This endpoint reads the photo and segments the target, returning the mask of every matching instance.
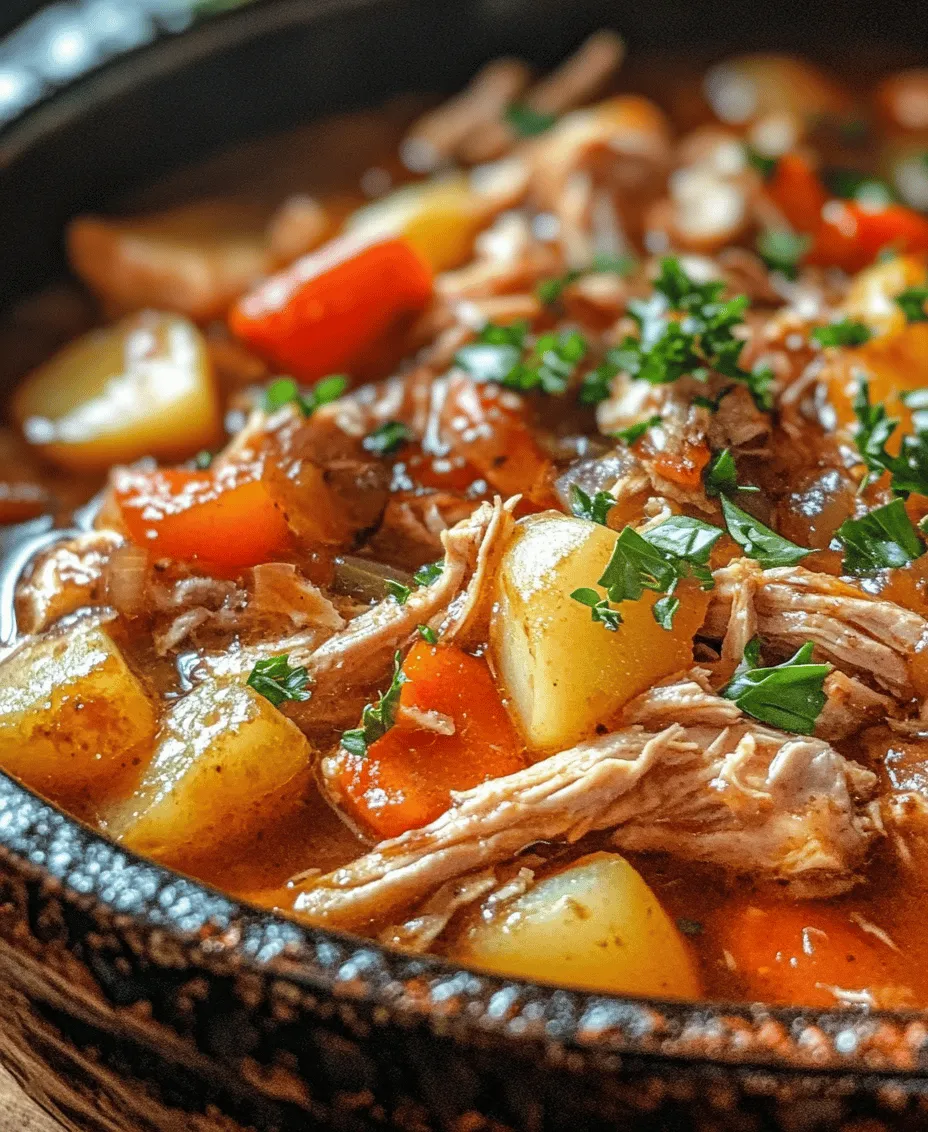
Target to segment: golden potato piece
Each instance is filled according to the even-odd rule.
[[[115,463],[128,463],[148,454],[166,460],[182,459],[216,442],[220,434],[220,406],[205,342],[196,327],[184,318],[148,310],[107,328],[90,332],[67,346],[23,381],[12,399],[12,412],[27,441],[54,463],[73,472],[104,471]]]
[[[80,622],[65,633],[55,634],[27,643],[6,660],[0,670],[0,766],[39,792],[68,806],[81,808],[90,793],[98,796],[125,772],[153,742],[157,724],[154,706],[103,625]]]
[[[591,620],[590,609],[569,597],[575,589],[595,586],[610,558],[618,533],[590,522],[549,512],[522,521],[504,557],[497,578],[496,602],[490,628],[491,656],[529,746],[542,750],[563,750],[593,733],[598,724],[606,724],[627,701],[661,679],[692,664],[692,637],[702,622],[706,607],[705,596],[689,584],[679,586],[681,604],[670,631],[658,626],[651,611],[658,594],[646,592],[640,600],[621,603],[623,622],[616,633]]]
[[[155,753],[136,792],[109,820],[109,828],[126,847],[177,866],[210,855],[232,844],[241,844],[277,817],[286,806],[297,801],[309,778],[312,749],[303,734],[272,704],[249,687],[206,681],[172,707],[163,723]]]
[[[584,858],[558,873],[544,879],[488,917],[474,914],[450,949],[454,960],[496,973],[604,992],[692,999],[700,996],[700,982],[693,961],[679,932],[641,876],[623,857],[601,851]]]

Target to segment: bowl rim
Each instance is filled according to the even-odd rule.
[[[0,859],[13,873],[57,890],[61,897],[122,928],[168,934],[187,948],[193,962],[209,971],[239,969],[373,1012],[375,1018],[407,1025],[414,1020],[466,1043],[537,1046],[546,1057],[560,1049],[585,1066],[614,1071],[628,1058],[690,1067],[731,1067],[740,1071],[915,1082],[928,1075],[928,1012],[921,1010],[874,1010],[867,1012],[703,1000],[687,1002],[599,993],[475,971],[431,955],[412,955],[348,933],[316,927],[248,903],[125,849],[0,771]],[[148,42],[112,53],[61,83],[47,83],[0,131],[0,168],[95,101],[264,32],[336,14],[410,0],[262,0],[239,0],[239,7],[198,18],[181,31],[162,28]],[[183,0],[192,13],[202,0]]]

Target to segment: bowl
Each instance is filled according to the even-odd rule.
[[[592,994],[473,973],[429,957],[410,957],[349,936],[306,927],[248,906],[124,851],[0,774],[0,1057],[30,1093],[70,1130],[134,1132],[397,1128],[464,1132],[614,1128],[855,1130],[928,1126],[928,1016],[923,1014],[774,1009],[762,1005],[682,1004]],[[330,111],[375,104],[401,89],[454,90],[488,57],[514,51],[543,66],[557,60],[593,28],[609,23],[625,31],[634,49],[780,47],[837,55],[862,43],[872,30],[873,7],[853,0],[836,10],[812,5],[748,6],[721,0],[708,11],[659,0],[645,6],[549,0],[224,0],[111,0],[57,5],[0,46],[0,307],[61,273],[61,227],[76,211],[100,208],[175,167],[235,142]],[[916,4],[880,16],[909,56],[926,35]]]

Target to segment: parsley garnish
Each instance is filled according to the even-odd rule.
[[[728,385],[720,391],[718,395],[714,398],[700,395],[693,397],[692,404],[695,406],[701,407],[712,413],[717,413],[723,399],[734,390],[735,385]]]
[[[672,628],[673,617],[679,607],[679,601],[672,596],[680,579],[689,576],[696,577],[704,589],[712,588],[713,583],[708,564],[712,548],[723,533],[719,528],[685,516],[673,516],[644,534],[640,534],[631,527],[625,527],[619,535],[608,563],[597,584],[606,590],[608,601],[617,604],[627,600],[638,600],[647,589],[673,599],[656,602],[653,611],[654,619],[665,629]],[[575,591],[570,596],[593,609],[593,620],[606,622],[606,610],[610,608],[594,589]]]
[[[437,635],[431,627],[423,624],[417,625],[417,630],[421,638],[430,645],[436,645],[438,641]]]
[[[496,383],[521,392],[537,390],[556,395],[564,392],[588,349],[586,339],[579,331],[573,330],[546,333],[537,338],[527,357],[523,358],[527,344],[528,328],[524,322],[507,327],[489,324],[482,330],[477,341],[458,349],[454,361],[478,381]]]
[[[444,560],[442,560],[420,567],[413,575],[414,580],[418,586],[427,586],[439,578],[443,572]]]
[[[866,576],[887,569],[900,568],[908,565],[925,553],[925,544],[907,513],[902,499],[896,499],[890,503],[874,509],[858,519],[848,519],[837,529],[836,536],[843,546],[845,552],[843,567],[847,573],[857,576]]]
[[[678,917],[676,920],[676,925],[679,931],[688,936],[698,936],[702,934],[704,930],[704,925],[698,921],[684,917]]]
[[[578,588],[570,594],[570,598],[591,609],[591,618],[593,622],[602,623],[607,630],[615,632],[623,620],[619,610],[612,608],[607,598],[602,598],[596,590],[589,588]]]
[[[823,347],[853,347],[862,345],[868,342],[872,336],[870,329],[864,324],[858,321],[845,318],[826,326],[818,327],[812,330],[811,338]]]
[[[308,700],[311,694],[306,688],[308,681],[308,670],[302,666],[294,668],[289,665],[288,655],[280,655],[256,662],[248,678],[247,684],[277,707],[286,700],[299,702]]]
[[[617,503],[616,498],[606,491],[599,491],[591,498],[577,483],[570,486],[569,498],[572,515],[607,527],[607,518],[610,511]]]
[[[871,405],[868,382],[861,381],[853,403],[854,411],[858,421],[855,443],[868,472],[861,483],[861,489],[885,472],[890,472],[892,490],[897,494],[905,496],[911,493],[928,494],[928,434],[919,426],[924,423],[925,391],[915,390],[903,396],[903,400],[913,411],[913,419],[917,430],[915,435],[902,435],[899,456],[893,456],[886,450],[886,444],[899,424],[898,419],[888,417],[884,405]]]
[[[724,495],[721,498],[721,505],[728,532],[741,547],[747,556],[759,562],[764,569],[774,567],[794,565],[813,552],[784,538],[740,508]]]
[[[362,443],[366,450],[379,455],[388,455],[394,453],[402,444],[411,441],[414,437],[410,429],[403,423],[394,420],[390,420],[383,423],[365,437]]]
[[[620,440],[630,447],[634,444],[649,430],[653,427],[658,426],[662,423],[662,417],[658,414],[650,417],[643,421],[638,422],[612,434],[616,439]]]
[[[907,288],[895,297],[895,302],[903,311],[908,322],[928,322],[928,285],[921,285]]]
[[[549,130],[557,121],[557,114],[537,111],[522,103],[511,103],[505,113],[505,119],[516,135],[523,138],[534,137]]]
[[[734,329],[742,324],[749,302],[745,295],[723,301],[724,283],[720,281],[697,283],[688,276],[676,259],[668,257],[662,260],[653,296],[646,301],[633,300],[628,303],[628,313],[639,325],[639,336],[627,338],[607,355],[606,364],[615,368],[611,375],[607,369],[592,375],[581,392],[581,400],[591,403],[608,394],[608,384],[615,372],[622,371],[630,376],[656,384],[670,383],[687,374],[704,381],[712,371],[745,383],[760,408],[770,410],[773,375],[767,367],[757,367],[749,373],[740,367],[739,361],[745,342],[734,335]],[[680,319],[670,317],[671,312],[682,315]]]
[[[811,244],[810,237],[786,230],[774,229],[764,229],[757,238],[756,246],[758,253],[767,267],[771,270],[780,272],[789,279],[795,279],[798,273],[799,262]]]
[[[546,305],[553,305],[559,302],[565,288],[583,276],[589,274],[616,274],[624,277],[634,270],[636,263],[633,257],[625,255],[613,255],[606,253],[595,253],[589,268],[585,270],[573,269],[560,276],[543,280],[536,286],[536,294],[540,301]]]
[[[214,459],[214,454],[206,450],[201,450],[194,456],[194,464],[197,469],[201,470],[205,470],[210,468]]]
[[[769,180],[773,175],[777,167],[778,159],[762,153],[753,146],[745,142],[744,147],[745,155],[750,165],[758,171],[765,180]]]
[[[812,734],[817,719],[826,703],[827,697],[823,689],[824,682],[831,670],[831,665],[810,663],[814,645],[811,641],[802,646],[790,660],[773,667],[759,667],[759,640],[755,638],[745,649],[744,658],[731,680],[720,693],[723,697],[734,702],[745,713],[762,722],[798,734]]]
[[[341,746],[349,753],[364,758],[370,745],[387,733],[394,724],[400,698],[402,685],[408,681],[401,668],[402,660],[401,653],[397,651],[394,657],[394,669],[392,681],[387,691],[380,695],[376,705],[368,704],[363,708],[361,726],[343,733],[341,739]]]
[[[897,197],[888,182],[849,168],[832,167],[825,169],[822,175],[823,182],[831,194],[840,198],[858,201],[875,209],[883,209],[896,201]]]
[[[754,486],[743,486],[738,483],[736,466],[735,461],[729,449],[724,449],[714,457],[704,472],[704,483],[706,494],[711,497],[717,497],[738,491],[745,492],[758,492],[758,488]]]
[[[349,380],[341,375],[331,375],[322,379],[307,392],[303,392],[293,378],[283,377],[276,379],[267,386],[264,395],[264,408],[266,412],[271,413],[289,403],[296,403],[303,415],[309,417],[318,407],[338,399],[344,393]]]
[[[393,598],[396,603],[400,605],[404,605],[408,599],[412,592],[411,588],[403,584],[392,579],[385,579],[385,587],[389,596]]]

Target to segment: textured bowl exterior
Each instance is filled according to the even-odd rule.
[[[120,849],[0,774],[0,1056],[31,1094],[70,1129],[92,1132],[278,1132],[309,1128],[556,1132],[599,1128],[811,1131],[833,1127],[855,1132],[928,1127],[928,1016],[674,1004],[600,996],[473,974],[429,958],[411,958],[350,937],[314,930],[244,905]],[[15,129],[0,136],[0,222],[4,211],[2,169],[32,146],[24,111],[36,103],[46,140],[75,112],[68,76],[36,75],[32,96],[8,112]],[[138,0],[122,46],[88,40],[87,68],[195,23],[196,0]],[[227,44],[260,31],[264,11],[281,26],[316,10],[361,22],[386,4],[380,0],[277,0],[228,20]],[[543,0],[460,0],[450,52],[473,23],[486,36],[470,51],[496,53],[506,42],[485,30],[536,12]],[[425,10],[420,0],[388,0],[416,28]],[[95,6],[71,2],[54,9],[74,23]],[[595,27],[606,6],[579,3]],[[460,51],[455,60],[462,69],[472,64]]]

